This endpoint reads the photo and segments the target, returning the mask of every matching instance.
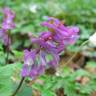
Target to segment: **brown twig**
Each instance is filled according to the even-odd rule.
[[[64,65],[64,66],[67,65],[77,56],[78,52],[78,51],[67,61]],[[80,45],[79,50],[80,51],[83,46],[88,43],[89,40],[88,40],[84,42]]]

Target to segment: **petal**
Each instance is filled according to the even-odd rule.
[[[31,69],[31,67],[26,64],[24,64],[21,71],[21,76],[24,77],[28,76],[29,73]]]
[[[44,51],[40,51],[40,56],[39,54],[40,61],[40,65],[46,66],[46,58],[45,60],[46,53]]]
[[[3,38],[5,34],[5,30],[0,29],[0,39],[2,39]]]
[[[30,73],[32,69],[32,67],[35,63],[36,51],[37,50],[28,51],[30,50],[25,49],[24,52],[24,62],[21,73],[22,76],[28,76]]]
[[[33,66],[32,64],[31,70],[29,74],[29,76],[32,80],[33,79],[38,75],[37,69],[37,65],[35,63]]]
[[[63,50],[64,52],[65,44],[62,42],[60,42],[57,46],[58,54],[62,52]]]
[[[6,30],[9,30],[14,28],[15,26],[15,25],[13,21],[13,20],[15,16],[14,12],[9,9],[10,8],[5,7],[2,11],[4,15],[2,24],[2,28]]]
[[[51,33],[49,32],[42,32],[39,36],[39,38],[43,38],[41,39],[47,40],[51,35]]]
[[[50,55],[54,56],[53,57],[53,59],[52,60],[48,62],[48,65],[51,67],[57,67],[57,66],[59,62],[59,55],[54,53]]]
[[[11,41],[7,34],[5,34],[2,39],[3,44],[6,46],[10,45]]]

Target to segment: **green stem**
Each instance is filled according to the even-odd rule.
[[[6,57],[5,64],[8,64],[9,54],[10,50],[9,46],[10,47],[9,41],[10,43],[9,35],[8,37],[8,44],[6,50],[6,51],[7,56]]]
[[[22,78],[17,88],[13,94],[10,96],[16,96],[16,95],[20,89],[24,81],[25,77],[22,77]]]
[[[6,49],[7,53],[5,54],[7,54],[6,59],[6,64],[8,64],[9,52],[9,46],[7,46],[7,51]]]

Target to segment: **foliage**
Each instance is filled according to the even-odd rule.
[[[0,96],[10,96],[16,88],[17,87],[20,80],[20,73],[21,67],[23,63],[22,61],[23,55],[22,49],[28,48],[32,47],[30,42],[28,40],[28,32],[32,32],[35,36],[37,35],[39,31],[46,30],[46,27],[45,29],[39,25],[42,20],[44,20],[43,16],[53,16],[63,20],[66,25],[78,25],[80,29],[80,34],[79,39],[76,44],[77,45],[69,46],[67,49],[70,54],[70,51],[77,52],[79,46],[83,41],[88,39],[90,35],[94,33],[96,29],[96,0],[45,0],[0,0],[0,8],[7,6],[14,10],[16,12],[16,16],[15,20],[16,24],[16,28],[11,32],[12,44],[10,47],[12,50],[9,55],[9,65],[5,65],[5,59],[7,55],[5,52],[5,48],[0,42]],[[62,88],[65,95],[66,96],[90,96],[92,92],[96,91],[96,74],[95,76],[96,70],[96,51],[93,47],[87,46],[88,50],[86,51],[84,50],[87,55],[88,53],[88,56],[84,55],[82,50],[81,54],[88,59],[84,64],[86,64],[85,68],[79,68],[78,70],[74,70],[68,66],[64,67],[62,72],[60,72],[58,77],[56,74],[47,75],[46,73],[38,78],[37,81],[43,82],[42,84],[37,82],[33,82],[35,83],[29,87],[26,85],[26,81],[22,87],[21,91],[16,95],[19,96],[31,96],[32,92],[31,91],[35,89],[39,91],[40,92],[42,96],[57,96],[55,92],[61,88]],[[36,12],[32,12],[30,8],[35,5],[36,7]],[[2,16],[0,12],[0,23],[2,20]],[[14,77],[14,73],[15,75],[16,82],[11,78]],[[50,56],[46,58],[50,59]],[[84,48],[86,49],[86,45]],[[1,22],[0,25],[1,27]]]
[[[38,78],[44,82],[44,85],[38,84],[37,83],[32,85],[32,88],[36,89],[40,91],[42,94],[42,90],[43,91],[47,90],[49,93],[49,89],[53,94],[53,95],[51,94],[47,96],[55,96],[54,91],[55,93],[56,89],[63,88],[64,92],[65,95],[68,96],[90,96],[90,94],[94,91],[96,91],[96,85],[95,87],[96,82],[96,78],[95,74],[93,75],[92,76],[90,72],[89,74],[89,72],[82,69],[76,70],[78,71],[70,72],[70,71],[66,69],[70,69],[66,67],[66,68],[63,69],[68,71],[66,72],[68,72],[70,73],[67,73],[67,76],[65,72],[65,77],[63,73],[63,76],[62,73],[58,76],[45,76],[47,75],[40,77],[42,78]],[[82,77],[90,79],[90,81],[89,79],[87,83],[87,80],[85,81],[82,80],[82,82],[85,82],[85,84],[83,84],[76,80],[76,78],[79,78],[77,77]],[[47,92],[46,93],[47,95]]]

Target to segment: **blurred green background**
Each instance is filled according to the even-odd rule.
[[[58,18],[62,20],[64,20],[65,25],[74,25],[79,26],[80,30],[80,39],[84,40],[87,39],[88,39],[89,35],[93,33],[95,31],[96,25],[96,0],[0,0],[0,6],[2,7],[7,6],[14,10],[16,13],[16,29],[13,31],[18,32],[31,32],[36,33],[41,31],[45,29],[41,27],[40,26],[40,22],[42,22],[43,18],[43,16],[53,16]]]
[[[80,28],[79,37],[75,45],[71,46],[68,47],[69,53],[72,51],[76,52],[76,51],[81,44],[83,42],[87,40],[96,30],[96,0],[0,0],[0,8],[6,7],[6,6],[12,9],[16,14],[15,23],[16,21],[16,27],[15,29],[11,31],[12,44],[11,47],[13,50],[9,57],[9,63],[11,63],[11,68],[8,64],[6,68],[6,65],[4,69],[1,65],[4,65],[6,53],[3,52],[2,44],[0,44],[0,65],[1,71],[0,71],[2,75],[0,77],[4,77],[0,79],[1,80],[0,84],[0,96],[8,96],[5,94],[10,94],[9,89],[13,89],[12,88],[8,82],[5,82],[5,84],[4,84],[4,80],[6,81],[11,76],[13,72],[14,66],[17,67],[15,66],[19,67],[15,70],[19,69],[19,72],[23,63],[22,59],[23,53],[23,49],[26,48],[32,48],[31,44],[29,41],[28,34],[26,33],[31,32],[32,32],[32,34],[36,35],[40,32],[46,30],[46,28],[44,28],[39,24],[44,20],[44,16],[52,16],[64,21],[64,24],[68,26],[72,25],[76,25]],[[56,93],[52,91],[54,90],[58,90],[59,88],[63,88],[66,95],[64,95],[65,96],[78,96],[87,96],[95,90],[96,92],[96,48],[91,48],[91,50],[85,50],[84,51],[88,55],[84,54],[82,55],[83,51],[80,52],[81,53],[81,57],[86,61],[84,61],[79,58],[80,60],[79,59],[78,61],[76,57],[77,62],[76,64],[81,60],[84,64],[86,63],[88,68],[87,67],[88,70],[82,68],[73,71],[74,67],[73,64],[70,69],[69,67],[71,66],[64,67],[63,72],[60,77],[54,75],[54,76],[47,75],[45,74],[38,79],[45,81],[44,82],[46,83],[40,85],[36,83],[32,85],[33,89],[39,90],[42,94],[42,96],[63,96],[63,95],[53,95]],[[75,82],[77,77],[81,77],[83,76],[84,78],[87,77],[90,79],[89,82],[84,85],[80,84],[82,83]],[[21,74],[17,72],[17,75],[15,76],[17,80],[18,81],[20,77],[17,76]],[[27,96],[28,94],[28,90],[30,89],[26,88],[28,89],[22,96]],[[90,46],[85,46],[84,49],[88,48],[90,49]],[[2,16],[0,13],[0,21],[2,20]],[[64,64],[65,57],[67,56],[61,58],[62,59],[63,58],[63,62]],[[21,96],[20,92],[17,96]],[[5,73],[5,70],[9,72]],[[13,65],[12,63],[16,62]],[[1,87],[1,85],[3,86],[5,87]],[[91,70],[92,72],[89,71]]]
[[[59,18],[59,19],[64,21],[64,24],[69,26],[71,25],[75,25],[79,27],[80,29],[80,33],[79,39],[77,43],[77,45],[79,45],[84,41],[88,39],[91,34],[95,32],[96,24],[96,0],[0,0],[0,6],[2,7],[7,6],[9,7],[16,12],[16,16],[15,20],[16,24],[16,28],[11,33],[15,35],[13,42],[18,41],[14,39],[16,38],[20,39],[21,38],[14,34],[24,34],[28,32],[32,32],[35,35],[37,35],[38,32],[47,30],[40,26],[40,21],[41,23],[44,19],[42,18],[45,16],[53,16]],[[22,40],[19,40],[20,42],[15,43],[14,48],[19,47],[17,46],[21,45],[21,44]],[[27,46],[26,43],[23,43],[26,45],[23,46]],[[26,40],[24,40],[25,42],[26,42]]]
[[[14,40],[15,44],[13,47],[15,48],[21,45],[22,39],[21,41],[19,37],[15,34],[24,34],[28,32],[32,32],[35,36],[38,32],[42,31],[47,30],[40,26],[40,21],[41,23],[44,19],[42,18],[45,16],[53,16],[59,18],[59,19],[64,21],[64,24],[69,26],[71,25],[75,25],[79,27],[80,29],[80,33],[79,39],[77,43],[77,45],[79,45],[84,41],[88,39],[91,34],[95,32],[96,24],[96,0],[0,0],[0,6],[2,7],[7,6],[9,7],[16,12],[16,16],[15,20],[16,24],[16,28],[11,33],[15,35],[13,42]],[[20,42],[19,43],[18,41],[14,39],[17,38],[17,36]],[[24,43],[24,46],[26,46],[29,44]],[[24,40],[25,42],[27,41],[25,40]]]

